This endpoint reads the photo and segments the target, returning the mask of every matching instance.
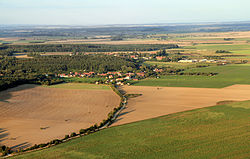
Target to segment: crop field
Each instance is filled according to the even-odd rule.
[[[199,88],[177,87],[159,87],[137,86],[125,86],[122,88],[126,93],[131,94],[141,94],[143,95],[135,98],[129,99],[128,104],[121,114],[118,118],[114,125],[119,125],[142,120],[148,119],[160,116],[189,110],[194,109],[212,106],[221,101],[239,101],[250,100],[250,85],[233,85],[233,86],[217,89],[219,88]]]
[[[151,61],[148,61],[144,62],[145,64],[152,65],[156,65],[160,67],[170,67],[178,69],[183,69],[195,67],[197,64],[193,63],[186,63],[170,62],[163,62]],[[199,63],[198,65],[200,65]]]
[[[73,83],[75,84],[62,84],[46,87],[28,84],[23,85],[0,92],[0,114],[1,118],[0,125],[1,134],[0,135],[0,143],[8,146],[14,149],[23,148],[38,144],[45,143],[57,138],[62,139],[66,135],[70,134],[73,132],[78,132],[82,128],[86,128],[96,123],[99,123],[106,118],[109,112],[119,105],[121,99],[107,86],[101,85],[79,84]]]
[[[218,50],[227,50],[231,51],[240,50],[244,50],[248,49],[248,50],[250,49],[250,45],[249,44],[239,45],[234,44],[222,45],[210,45],[206,44],[208,45],[200,45],[194,46],[195,48],[200,49],[215,50],[215,51]]]
[[[250,79],[249,81],[250,74],[249,69],[250,71],[250,65],[248,64],[233,64],[235,65],[218,66],[214,66],[203,68],[195,68],[187,70],[186,72],[211,72],[218,73],[218,75],[212,76],[201,76],[192,75],[194,76],[184,75],[160,76],[162,77],[158,79],[154,78],[150,78],[139,81],[134,83],[135,86],[154,86],[175,87],[184,87],[215,88],[221,88],[229,86],[235,84],[250,84]]]
[[[60,158],[64,159],[77,158],[103,158],[107,159],[128,158],[132,159],[141,158],[147,159],[152,158],[187,158],[191,159],[210,158],[224,158],[239,159],[248,158],[250,154],[249,151],[250,147],[249,140],[249,124],[250,120],[249,116],[250,110],[250,104],[249,100],[244,102],[230,103],[224,105],[220,105],[173,114],[147,120],[114,127],[86,136],[70,141],[48,149],[37,151],[14,157],[18,159],[34,159],[32,158],[40,159],[44,158],[49,159]]]
[[[46,53],[42,53],[40,54],[44,56],[49,55],[69,55],[72,53],[70,52],[44,52]]]
[[[75,83],[62,83],[64,84],[60,84],[48,86],[44,86],[42,87],[52,88],[56,88],[71,89],[93,89],[91,90],[96,89],[94,90],[98,89],[97,90],[103,89],[106,90],[110,90],[110,87],[107,85],[99,85],[89,84],[81,83],[83,84]]]

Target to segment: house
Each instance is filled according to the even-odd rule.
[[[126,80],[130,80],[132,78],[130,76],[126,76],[124,79]]]
[[[202,59],[200,60],[198,61],[200,62],[207,62],[207,59]]]
[[[135,73],[139,76],[140,76],[144,77],[145,75],[145,73],[143,72],[139,73]]]
[[[138,56],[134,55],[130,55],[130,58],[134,59],[138,59]]]
[[[63,74],[58,74],[59,77],[69,77],[69,75]]]
[[[127,76],[133,76],[135,74],[133,73],[126,73]]]
[[[116,75],[121,76],[123,75],[119,72],[109,72],[106,74],[112,75]]]
[[[156,56],[157,61],[158,60],[161,60],[167,57],[165,56]]]
[[[178,62],[183,63],[193,63],[198,61],[196,60],[192,60],[187,59],[183,60],[179,60]]]
[[[86,76],[90,76],[92,74],[88,73],[83,73],[85,77]]]
[[[121,78],[117,78],[116,81],[123,81],[125,79]]]
[[[101,73],[103,74],[97,74],[100,76],[107,76],[107,74],[105,73]]]
[[[123,83],[119,81],[120,82],[115,83],[118,85],[119,85],[123,86],[124,84]]]
[[[108,79],[109,78],[113,78],[113,75],[109,75]]]
[[[119,76],[121,76],[123,75],[119,72],[117,72],[118,77]]]
[[[162,72],[163,70],[164,69],[160,69],[156,68],[152,71],[157,72]]]
[[[207,60],[207,63],[216,63],[218,61],[214,60]]]

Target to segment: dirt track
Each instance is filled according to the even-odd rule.
[[[0,125],[0,144],[4,144],[15,148],[28,146],[47,142],[57,138],[63,138],[66,134],[70,134],[72,132],[78,132],[82,128],[86,128],[105,119],[110,111],[115,107],[119,105],[120,99],[112,90],[88,90],[83,89],[76,90],[56,88],[46,88],[34,85],[24,85],[0,92],[0,118],[1,116]]]
[[[188,110],[210,106],[216,105],[217,102],[229,100],[238,101],[250,100],[250,85],[236,85],[221,89],[203,88],[198,88],[176,87],[156,87],[134,86],[128,86],[122,87],[126,92],[132,94],[143,94],[142,96],[134,98],[128,100],[128,104],[126,109],[122,111],[121,115],[119,116],[117,121],[112,125],[114,126],[142,120],[156,117],[169,114]]]

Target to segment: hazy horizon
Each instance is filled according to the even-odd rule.
[[[183,23],[207,23],[236,22],[249,21],[250,10],[248,8],[250,5],[250,0],[219,0],[202,1],[196,0],[178,0],[174,2],[166,0],[126,0],[128,1],[120,0],[113,1],[111,0],[100,1],[96,0],[63,0],[59,1],[51,0],[36,1],[32,0],[0,0],[0,24],[4,24],[9,25],[13,24],[22,25],[82,25],[86,26],[95,25],[109,25],[132,24],[136,24],[140,25],[147,24],[160,24]]]

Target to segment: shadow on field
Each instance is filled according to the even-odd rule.
[[[127,92],[123,89],[124,88],[120,86],[117,88],[119,92],[123,95],[125,95]]]
[[[10,88],[6,90],[0,91],[0,102],[4,102],[8,103],[10,102],[6,100],[13,98],[11,97],[13,97],[12,94],[13,92],[20,91],[27,89],[29,89],[33,88],[38,87],[38,85],[32,84],[22,84],[24,85],[15,86],[17,87]]]
[[[11,147],[11,149],[15,150],[28,148],[29,147],[32,145],[27,142],[25,142],[20,144],[19,144]]]
[[[135,109],[128,111],[126,111],[127,107],[125,107],[122,111],[117,118],[113,123],[115,123],[125,118],[121,117],[123,116],[134,111],[135,111]]]
[[[10,134],[8,134],[6,129],[0,128],[0,145],[2,141],[6,140],[6,137]]]
[[[136,110],[134,108],[133,110],[127,111],[120,113],[118,117],[120,117],[124,115],[132,112]],[[126,108],[125,107],[125,109],[126,109]]]

